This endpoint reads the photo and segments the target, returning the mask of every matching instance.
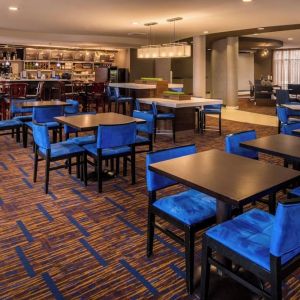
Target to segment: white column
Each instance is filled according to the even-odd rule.
[[[226,107],[231,108],[238,108],[238,50],[239,52],[238,43],[238,37],[228,37],[228,38],[219,40],[213,43],[212,51],[211,64],[212,87],[211,92],[212,98],[221,98],[226,106]]]
[[[227,102],[227,107],[230,108],[238,108],[238,56],[239,50],[238,41],[238,37],[228,37],[227,40],[227,96],[226,94]]]
[[[202,35],[203,36],[197,36],[193,37],[193,95],[199,97],[205,97],[206,95],[206,36]]]

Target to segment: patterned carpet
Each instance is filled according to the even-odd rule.
[[[50,175],[50,195],[45,195],[43,191],[44,164],[40,163],[37,183],[33,184],[32,178],[33,158],[31,148],[25,149],[15,143],[10,136],[0,137],[0,299],[199,299],[199,288],[192,297],[188,297],[185,290],[183,249],[161,233],[156,235],[153,258],[149,259],[145,256],[146,234],[147,196],[145,182],[145,154],[137,155],[137,185],[131,186],[129,177],[119,177],[104,183],[104,192],[100,196],[96,191],[96,182],[90,182],[87,188],[73,176],[69,176],[65,170],[52,171]],[[195,142],[199,151],[213,148],[224,149],[224,135],[252,128],[257,130],[258,136],[276,134],[276,128],[250,125],[242,123],[223,121],[223,134],[220,138],[217,132],[207,132],[201,136],[193,133],[178,136],[178,145]],[[210,293],[211,299],[257,299],[247,291],[229,280],[217,277],[212,281]],[[300,299],[299,272],[290,277],[284,288],[286,299]],[[155,148],[159,149],[173,146],[169,136],[158,136]],[[198,260],[201,253],[201,235],[198,236],[196,256]],[[261,156],[273,163],[283,163],[280,159]],[[182,187],[174,187],[170,190],[182,189]]]

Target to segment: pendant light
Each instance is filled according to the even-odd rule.
[[[188,43],[182,42],[176,42],[176,36],[175,25],[176,21],[182,20],[181,16],[175,18],[167,19],[167,22],[171,23],[173,30],[171,30],[170,39],[170,43],[166,43],[161,45],[155,45],[152,41],[152,35],[151,26],[156,25],[156,22],[148,23],[144,24],[145,26],[149,26],[148,42],[148,46],[143,46],[137,50],[137,57],[140,58],[152,58],[150,59],[157,58],[170,58],[191,57],[191,47]]]

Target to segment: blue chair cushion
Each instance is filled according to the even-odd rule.
[[[267,270],[270,270],[270,251],[271,239],[274,222],[274,216],[268,213],[258,209],[253,209],[231,220],[218,225],[210,229],[206,233],[206,235],[222,244],[242,256],[248,259]]]
[[[172,113],[158,113],[156,116],[157,119],[171,119],[175,118],[175,115]]]
[[[142,136],[138,135],[136,137],[136,144],[143,143],[149,143],[150,141],[151,140],[147,137]]]
[[[0,121],[0,130],[2,130],[9,129],[14,127],[18,127],[22,125],[22,122],[21,122],[17,120],[12,119],[10,120],[6,120]]]
[[[88,136],[83,136],[71,138],[70,138],[66,141],[69,142],[76,144],[80,146],[88,144],[92,144],[96,142],[96,138],[95,135],[90,135]]]
[[[68,142],[61,142],[59,143],[55,143],[50,145],[51,149],[51,158],[57,158],[74,154],[74,155],[78,154],[82,154],[84,151],[85,150],[81,147],[75,144]],[[42,154],[46,155],[46,149],[42,148],[39,148],[39,150]]]
[[[201,222],[207,219],[215,216],[216,212],[216,203],[215,198],[209,196],[205,194],[192,189],[190,189],[183,192],[174,195],[168,196],[161,198],[153,203],[153,206],[184,223],[184,224],[191,225]]]
[[[126,146],[120,146],[122,147],[106,148],[102,149],[102,156],[105,157],[109,156],[120,155],[128,153],[130,153],[131,149],[130,147]],[[96,143],[92,144],[84,145],[83,147],[87,152],[97,156],[97,144]]]
[[[31,122],[32,120],[32,115],[27,115],[23,116],[17,116],[12,119],[17,120],[23,122]]]
[[[293,197],[300,197],[300,187],[297,187],[293,189],[289,192]]]

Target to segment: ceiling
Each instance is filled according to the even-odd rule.
[[[245,3],[240,0],[190,0],[186,1],[178,0],[133,0],[127,1],[119,0],[6,0],[0,0],[0,43],[61,46],[96,47],[133,47],[147,43],[146,35],[127,35],[131,33],[143,33],[147,31],[143,24],[152,21],[160,23],[153,28],[155,42],[169,42],[171,26],[165,19],[179,16],[184,19],[176,24],[176,37],[179,39],[201,34],[205,31],[212,33],[268,26],[295,24],[299,23],[299,10],[294,8],[299,7],[299,0],[254,0],[249,3]],[[9,6],[17,6],[19,11],[8,11]],[[277,38],[274,33],[265,37]]]

